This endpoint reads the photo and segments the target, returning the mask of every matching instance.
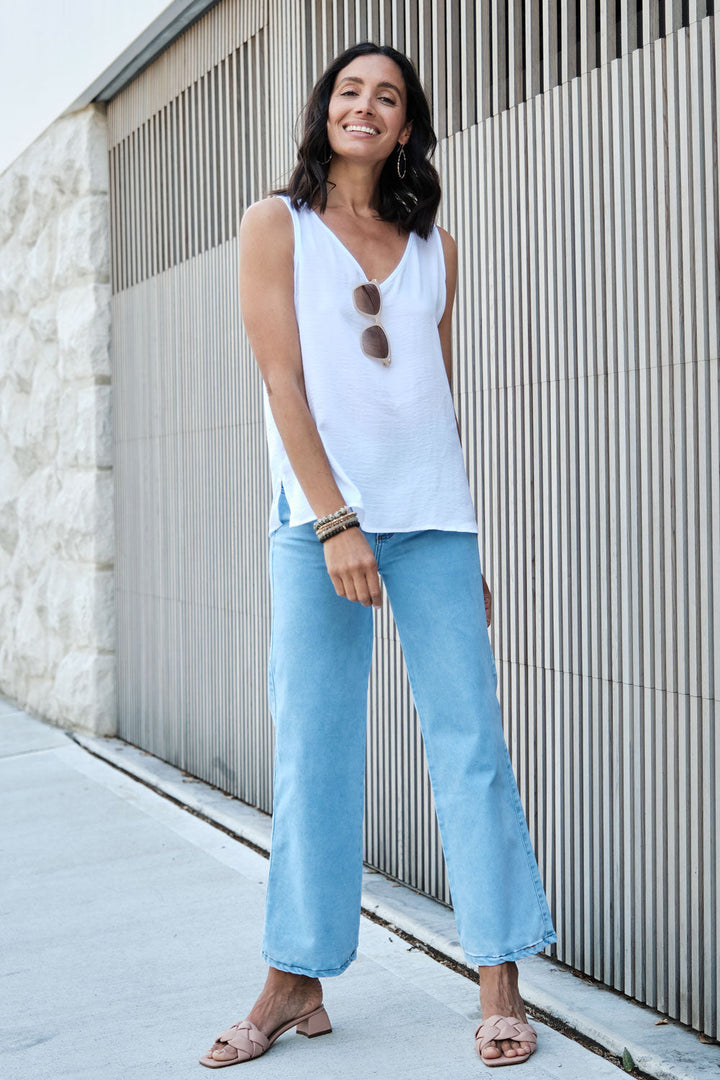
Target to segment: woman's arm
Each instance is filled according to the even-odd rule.
[[[445,260],[446,278],[446,306],[438,328],[441,342],[443,357],[449,384],[452,390],[452,312],[457,285],[458,269],[458,261],[457,246],[453,237],[445,230],[438,227],[442,242]],[[492,597],[490,590],[483,575],[482,579],[487,625],[491,624]],[[456,417],[459,436],[460,432],[459,422]]]
[[[287,208],[277,199],[270,198],[255,204],[246,211],[240,228],[240,298],[244,325],[268,392],[270,407],[291,466],[310,504],[319,518],[340,509],[344,501],[335,480],[306,398],[299,335],[294,304],[293,227]],[[354,528],[337,535],[323,545],[327,568],[338,594],[367,605],[381,603],[380,583],[374,556],[361,531]]]
[[[458,265],[457,245],[453,237],[443,228],[438,227],[442,242],[445,260],[446,282],[446,303],[444,312],[438,327],[441,343],[443,356],[449,384],[452,390],[452,314],[457,283]]]

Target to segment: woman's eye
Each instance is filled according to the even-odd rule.
[[[388,105],[392,106],[396,105],[396,101],[390,97],[384,96],[380,96],[378,100]],[[353,89],[349,88],[345,90],[340,92],[340,96],[357,96],[357,92]]]

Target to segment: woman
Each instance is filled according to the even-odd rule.
[[[545,949],[555,938],[504,741],[483,603],[475,521],[451,397],[451,317],[457,273],[456,245],[448,233],[433,226],[441,189],[429,159],[436,145],[426,98],[410,60],[392,49],[365,43],[348,50],[325,71],[309,99],[298,163],[287,189],[248,208],[241,227],[241,299],[244,323],[265,384],[273,495],[270,525],[273,622],[268,686],[276,734],[274,817],[263,953],[269,966],[268,981],[246,1020],[225,1031],[200,1062],[220,1068],[259,1056],[291,1026],[310,1037],[330,1031],[319,978],[342,973],[355,956],[359,927],[367,685],[371,659],[373,606],[380,606],[382,578],[396,619],[422,727],[461,944],[478,968],[483,1021],[476,1034],[476,1047],[486,1065],[518,1064],[528,1059],[536,1044],[517,987],[516,958]]]

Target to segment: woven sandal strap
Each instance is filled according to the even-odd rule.
[[[536,1031],[527,1023],[520,1021],[513,1017],[494,1015],[481,1022],[476,1031],[475,1036],[476,1040],[479,1044],[480,1052],[489,1042],[508,1040],[530,1043],[532,1047],[536,1047],[537,1039]]]
[[[245,1052],[252,1058],[259,1056],[266,1052],[269,1044],[266,1036],[253,1024],[246,1020],[234,1025],[218,1037],[218,1041],[225,1042],[237,1050]]]

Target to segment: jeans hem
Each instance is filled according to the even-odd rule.
[[[557,934],[553,931],[539,941],[504,954],[495,956],[478,956],[465,952],[466,957],[472,964],[480,966],[494,966],[502,963],[514,961],[539,952],[557,941]]]
[[[270,957],[263,949],[262,954],[262,958],[271,966],[280,970],[309,977],[322,978],[336,976],[342,974],[357,956],[357,951],[355,948],[349,958],[340,967],[317,970],[298,965],[288,964]]]

